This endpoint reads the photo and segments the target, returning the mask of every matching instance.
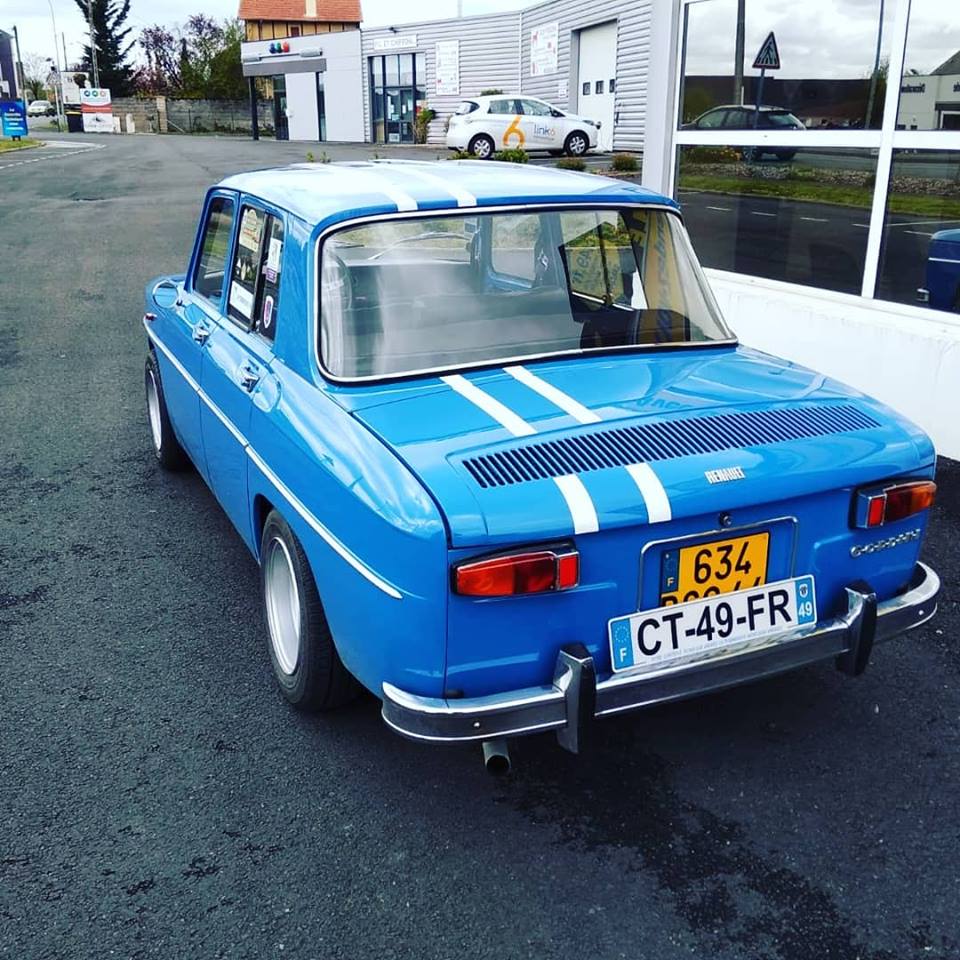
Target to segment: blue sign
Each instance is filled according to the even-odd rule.
[[[28,130],[25,105],[23,101],[0,101],[0,126],[2,126],[2,135],[9,137],[26,137]]]

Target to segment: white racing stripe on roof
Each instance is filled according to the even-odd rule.
[[[601,422],[599,416],[556,387],[540,378],[521,365],[504,367],[505,372],[544,397],[582,424]]]
[[[575,475],[562,475],[554,478],[556,484],[567,503],[573,521],[575,534],[596,533],[599,529],[599,520],[592,500],[585,486],[579,477]]]
[[[384,193],[397,207],[399,212],[416,211],[418,207],[416,200],[410,195],[395,185],[386,177],[366,167],[357,166],[352,169],[358,174],[370,180],[372,187],[379,192]]]
[[[666,492],[659,478],[647,463],[638,463],[625,466],[627,471],[636,484],[646,505],[649,524],[668,521],[672,518],[671,506]]]
[[[458,207],[477,207],[477,199],[475,195],[442,177],[424,170],[418,161],[404,160],[378,160],[374,163],[390,166],[402,167],[405,172],[423,181],[437,186],[456,199]]]
[[[536,430],[528,423],[495,398],[478,387],[461,375],[454,374],[440,377],[442,381],[497,421],[515,436],[527,436],[535,434]]]

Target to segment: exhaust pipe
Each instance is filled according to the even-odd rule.
[[[485,768],[490,775],[501,776],[507,774],[511,768],[511,763],[507,739],[483,740],[482,747]]]

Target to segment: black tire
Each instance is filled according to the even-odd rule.
[[[782,150],[776,152],[777,159],[784,162],[790,162],[795,156],[797,151],[792,149]]]
[[[552,149],[548,150],[548,154],[553,157],[559,157],[563,156],[564,152],[562,149],[556,150],[558,149]]]
[[[309,562],[298,539],[281,515],[275,509],[267,516],[261,537],[261,589],[272,667],[283,695],[296,709],[314,711],[331,710],[350,702],[360,693],[360,687],[341,661],[328,625]],[[279,604],[277,587],[267,588],[273,562],[280,565],[287,563],[295,585],[299,636],[295,657],[278,642],[277,617],[271,606]]]
[[[158,463],[166,471],[180,471],[189,467],[190,461],[188,456],[177,439],[168,414],[159,368],[154,352],[149,350],[145,365],[145,385],[148,421],[154,453]]]
[[[489,136],[485,134],[479,134],[472,138],[468,146],[468,151],[474,156],[479,159],[490,159],[495,151],[496,147],[494,140]]]
[[[586,154],[589,149],[589,138],[587,134],[579,130],[575,130],[570,133],[565,140],[564,151],[568,156],[577,157],[581,157]]]

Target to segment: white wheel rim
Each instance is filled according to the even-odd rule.
[[[586,150],[586,145],[582,137],[574,137],[571,141],[571,152],[576,155],[582,154]]]
[[[269,542],[264,560],[265,603],[271,644],[277,662],[282,672],[288,676],[294,674],[299,658],[301,625],[299,595],[295,574],[288,549],[281,539],[274,537]]]
[[[162,434],[158,389],[154,372],[152,370],[148,372],[146,386],[148,413],[153,443],[156,451],[159,452],[161,448]]]
[[[486,158],[490,153],[490,144],[485,138],[477,141],[474,150],[475,155],[480,158]]]

